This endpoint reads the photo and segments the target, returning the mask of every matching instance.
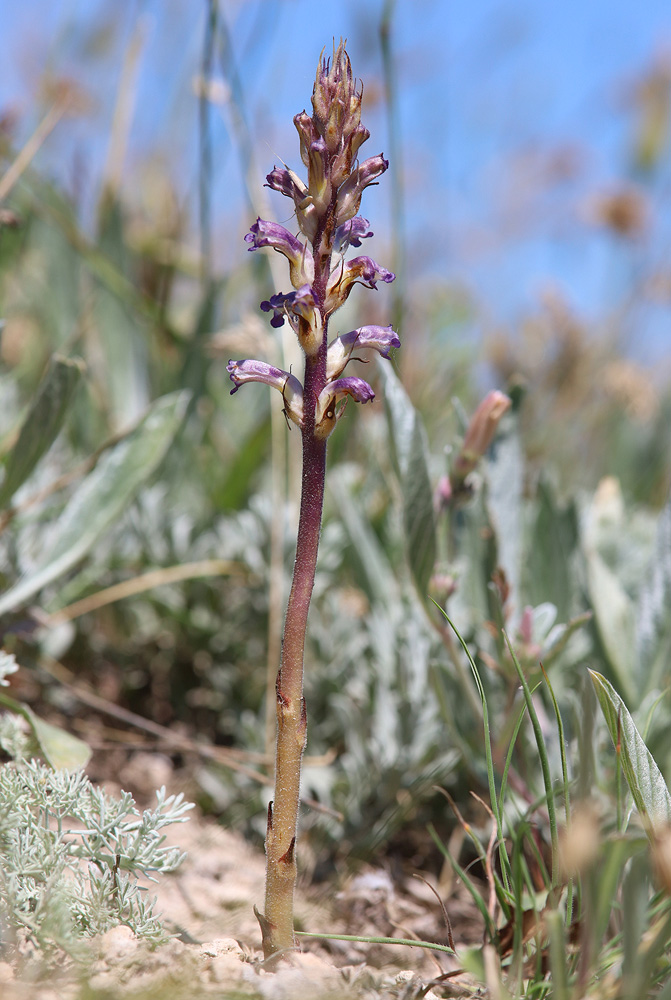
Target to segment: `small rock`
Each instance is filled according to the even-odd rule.
[[[128,927],[124,925],[118,925],[105,932],[102,936],[101,941],[101,949],[104,959],[108,961],[115,961],[129,954],[137,948],[137,939],[133,931]]]
[[[233,952],[242,956],[242,950],[237,941],[233,938],[220,938],[208,943],[202,944],[201,949],[201,953],[208,957],[216,957],[226,953]]]
[[[14,972],[11,965],[5,962],[0,962],[0,982],[5,983],[12,981],[14,978]]]

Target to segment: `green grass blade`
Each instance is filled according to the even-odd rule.
[[[551,974],[553,989],[553,1000],[568,1000],[569,996],[567,980],[567,970],[569,966],[562,918],[558,911],[554,910],[546,914],[545,919],[549,937],[549,954]]]
[[[512,758],[517,739],[526,711],[526,703],[523,703],[514,726],[507,753],[501,780],[499,799],[499,810],[503,815],[503,807],[507,783],[508,773],[512,762]]]
[[[456,954],[450,947],[420,940],[385,937],[372,937],[353,935],[295,931],[296,936],[326,940],[335,940],[374,944],[400,945],[414,947],[446,953],[452,955]]]
[[[558,834],[554,796],[548,758],[541,728],[533,702],[530,689],[506,631],[504,637],[509,650],[522,687],[533,728],[539,755],[545,790],[549,817],[552,852],[552,885],[556,886],[558,882]]]
[[[465,870],[456,861],[440,839],[433,826],[429,824],[427,829],[434,842],[441,853],[450,863],[461,880],[471,895],[484,920],[487,934],[492,941],[496,939],[497,930],[488,911],[486,902]],[[505,916],[509,918],[509,909]]]
[[[563,722],[558,703],[553,688],[543,664],[540,665],[550,694],[557,724],[564,795],[566,830],[570,827],[571,816],[570,797],[570,784],[566,752],[566,743]],[[573,910],[573,880],[569,879],[566,906],[566,925],[570,926]]]
[[[502,818],[497,794],[494,770],[491,739],[491,733],[486,695],[476,664],[465,641],[453,622],[442,608],[437,603],[436,606],[453,630],[466,655],[482,702],[485,745],[486,763],[491,807],[495,818],[501,863],[503,882],[506,892],[510,892],[511,869],[505,846]]]

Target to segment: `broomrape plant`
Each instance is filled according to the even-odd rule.
[[[367,220],[358,214],[364,189],[385,172],[389,163],[381,154],[358,162],[358,151],[371,134],[361,123],[362,86],[353,78],[349,59],[342,41],[331,59],[320,58],[312,98],[312,117],[303,111],[293,119],[299,135],[301,158],[308,172],[307,184],[292,170],[275,167],[267,177],[268,186],[294,201],[298,237],[281,225],[258,218],[245,238],[251,251],[270,246],[288,259],[292,292],[275,294],[260,307],[271,314],[271,326],[280,327],[288,320],[306,356],[303,384],[295,375],[256,360],[229,361],[227,368],[236,390],[250,380],[265,383],[281,391],[286,418],[301,429],[303,456],[301,501],[294,572],[285,621],[281,661],[276,682],[277,733],[274,800],[269,804],[266,839],[267,858],[265,912],[258,914],[266,957],[294,947],[293,901],[297,872],[295,851],[302,755],[306,744],[307,717],[303,688],[303,661],[308,612],[314,581],[323,505],[327,440],[344,410],[347,396],[363,404],[375,398],[371,386],[360,377],[342,375],[358,349],[374,349],[384,358],[401,343],[391,327],[367,325],[328,340],[330,316],[345,303],[356,283],[375,289],[378,281],[391,282],[396,276],[367,256],[346,257],[347,251],[373,235]]]

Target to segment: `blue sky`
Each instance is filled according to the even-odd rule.
[[[671,232],[664,195],[671,178],[668,143],[663,166],[643,183],[653,205],[653,231],[645,246],[625,246],[588,222],[585,211],[591,196],[609,185],[634,180],[631,152],[636,122],[630,99],[635,82],[660,58],[671,60],[671,9],[666,1],[546,0],[396,0],[392,28],[407,225],[407,279],[412,288],[447,280],[459,282],[480,304],[483,322],[513,328],[550,285],[556,287],[577,312],[594,321],[616,312],[629,295],[634,274],[652,261],[664,265]],[[36,123],[39,82],[45,71],[72,76],[84,84],[93,99],[93,113],[62,124],[41,151],[39,163],[67,185],[81,162],[92,193],[103,165],[123,53],[140,22],[144,38],[125,179],[130,198],[137,169],[149,158],[160,158],[186,203],[194,209],[197,184],[197,109],[192,87],[201,56],[205,0],[68,0],[32,0],[24,4],[3,4],[0,16],[5,55],[0,65],[0,110],[12,106],[19,114],[19,142]],[[221,5],[227,23],[259,169],[264,173],[282,158],[295,164],[298,152],[291,116],[308,104],[318,52],[335,37],[347,36],[356,74],[365,80],[368,102],[365,121],[373,134],[363,152],[390,151],[382,95],[382,68],[378,31],[383,2],[296,0],[228,0]],[[230,265],[247,212],[229,110],[212,112],[214,154],[213,212],[221,267]],[[647,305],[625,321],[634,327],[627,349],[647,362],[670,355],[669,303]],[[376,221],[376,255],[384,264],[383,246],[390,233],[390,184],[383,184],[367,198],[366,215]]]

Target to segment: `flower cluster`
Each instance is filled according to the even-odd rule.
[[[336,405],[348,396],[363,404],[375,398],[372,388],[362,378],[341,375],[358,350],[371,348],[387,359],[390,349],[401,345],[392,328],[369,325],[343,334],[328,344],[328,318],[344,304],[356,282],[375,290],[378,281],[391,282],[395,276],[366,255],[346,259],[347,250],[373,235],[368,221],[358,214],[363,191],[387,169],[389,163],[381,154],[358,162],[358,151],[370,134],[360,122],[362,91],[353,78],[349,59],[342,42],[330,60],[321,58],[312,97],[312,118],[304,110],[293,119],[300,138],[301,158],[308,172],[307,185],[293,170],[275,167],[267,177],[267,185],[293,201],[299,235],[294,235],[281,225],[258,218],[245,238],[251,252],[268,246],[287,257],[292,291],[274,295],[260,307],[271,315],[270,324],[277,328],[289,321],[307,358],[304,385],[294,375],[257,360],[230,361],[227,369],[235,386],[232,393],[247,381],[264,382],[282,392],[286,416],[307,434],[321,440],[329,436],[344,408]]]

